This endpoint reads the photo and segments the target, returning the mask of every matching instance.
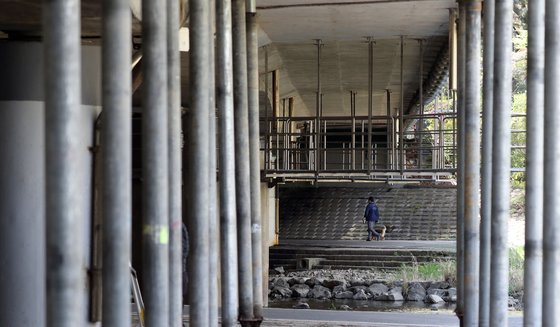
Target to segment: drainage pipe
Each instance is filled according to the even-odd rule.
[[[465,59],[464,110],[464,140],[465,144],[464,177],[464,290],[464,326],[478,326],[479,298],[479,246],[480,182],[480,77],[481,67],[480,63],[481,33],[481,14],[482,4],[480,0],[465,1],[466,35]]]
[[[132,179],[131,138],[131,84],[130,75],[131,35],[130,30],[131,18],[128,0],[105,0],[103,4],[103,43],[102,47],[103,77],[103,97],[104,117],[102,125],[103,155],[103,233],[103,293],[103,326],[117,327],[129,324],[131,312],[130,299],[130,280],[129,263],[131,259],[131,232],[132,214],[131,183]]]
[[[494,38],[494,25],[495,5],[494,1],[485,1],[483,8],[484,11],[483,16],[484,41],[483,50],[483,96],[482,131],[482,149],[481,154],[482,158],[481,175],[481,207],[480,238],[480,271],[479,275],[480,281],[479,292],[479,323],[480,327],[489,327],[490,303],[490,271],[491,249],[490,245],[491,231],[491,210],[492,146],[493,90]]]
[[[190,58],[191,80],[190,84],[191,106],[187,140],[188,156],[188,166],[186,170],[188,175],[187,195],[189,200],[188,213],[190,250],[189,257],[189,280],[188,289],[190,308],[190,324],[196,326],[203,326],[208,324],[209,310],[209,246],[209,240],[208,236],[210,211],[208,206],[210,189],[208,181],[210,160],[209,149],[209,122],[210,98],[212,93],[210,77],[210,65],[215,64],[210,58],[209,42],[211,33],[210,26],[210,3],[205,0],[189,0],[190,22]]]
[[[526,156],[527,160],[526,169],[526,196],[525,249],[524,282],[524,326],[541,326],[543,302],[543,286],[542,282],[543,274],[543,206],[544,134],[544,91],[545,35],[545,0],[536,0],[531,2],[529,13],[527,96],[527,137]]]
[[[219,191],[220,205],[220,233],[221,275],[221,307],[222,325],[228,327],[237,326],[238,310],[238,274],[236,204],[235,173],[235,156],[233,102],[233,79],[232,44],[231,0],[216,1],[217,9],[217,54],[217,82],[216,103],[220,113],[219,154],[219,173],[220,187]]]
[[[560,94],[558,93],[560,77],[560,65],[559,61],[560,49],[560,22],[557,18],[560,14],[560,2],[547,0],[546,4],[545,51],[545,105],[544,146],[545,150],[544,157],[544,174],[546,178],[544,184],[544,251],[543,282],[544,288],[542,325],[548,327],[560,325],[560,300],[557,295],[560,290],[560,273],[557,269],[560,265],[560,182],[558,163],[560,156],[560,146],[558,142],[560,131],[558,127],[560,123]]]
[[[492,219],[491,242],[492,247],[491,276],[490,326],[507,326],[508,298],[508,274],[509,264],[507,238],[508,234],[508,224],[510,204],[509,200],[510,196],[511,138],[511,103],[512,89],[511,80],[512,76],[511,65],[512,23],[513,0],[498,0],[495,6],[495,41],[494,64],[494,75],[501,78],[494,78],[493,119],[492,195]]]
[[[249,141],[248,94],[247,57],[246,24],[246,7],[245,0],[236,0],[232,1],[233,37],[234,109],[236,166],[236,179],[237,201],[238,251],[239,285],[244,286],[239,288],[239,320],[242,325],[253,319],[253,285],[251,223],[250,147]]]

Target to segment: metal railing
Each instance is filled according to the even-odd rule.
[[[261,125],[264,138],[260,148],[266,174],[295,174],[314,173],[318,175],[333,173],[348,175],[372,175],[382,173],[416,174],[421,173],[436,175],[451,175],[456,172],[457,160],[456,113],[448,112],[403,116],[405,121],[416,121],[416,127],[399,133],[399,116],[373,116],[370,132],[367,116],[345,117],[322,117],[318,120],[314,117],[280,117],[261,119]],[[525,114],[517,113],[512,115],[516,127],[512,129],[513,138],[511,148],[512,156],[525,156]],[[512,162],[512,172],[524,172],[523,161]],[[399,145],[400,139],[404,140],[402,150]],[[424,124],[423,128],[419,128],[420,123]],[[367,143],[371,136],[371,144]]]

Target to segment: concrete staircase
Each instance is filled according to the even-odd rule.
[[[369,196],[380,198],[378,203],[381,217],[380,223],[387,225],[395,225],[395,230],[391,233],[387,234],[386,239],[395,240],[453,240],[456,236],[456,188],[378,186],[374,187],[287,187],[280,187],[280,239],[344,240],[363,240],[367,236],[366,225],[362,223],[363,213]]]
[[[388,249],[362,248],[292,248],[281,246],[270,247],[270,268],[281,267],[289,271],[294,270],[317,269],[367,269],[389,271],[405,266],[430,262],[447,259],[454,257],[454,252],[447,251]]]

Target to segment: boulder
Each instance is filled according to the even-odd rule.
[[[457,292],[456,288],[450,288],[448,289],[447,290],[447,295],[442,298],[447,302],[449,302],[453,303],[457,302]]]
[[[295,297],[302,298],[306,298],[310,290],[310,288],[308,285],[304,284],[295,284],[290,288],[292,291],[292,296]]]
[[[274,296],[275,295],[280,295],[280,297],[284,298],[288,298],[292,297],[292,291],[290,288],[286,287],[275,286],[272,290],[271,294],[276,298],[278,297]]]
[[[448,295],[448,291],[444,289],[441,289],[429,288],[426,293],[427,293],[428,297],[430,295],[436,295],[442,298],[446,297]]]
[[[362,278],[358,277],[359,278],[354,278],[348,283],[352,286],[367,286],[367,282]]]
[[[389,289],[387,286],[381,283],[377,283],[370,285],[368,289],[371,294],[372,294],[374,298],[387,292]]]
[[[336,296],[341,293],[346,292],[347,290],[345,285],[338,285],[333,288],[332,293],[333,297],[338,298],[340,298]]]
[[[276,287],[278,287],[289,288],[290,286],[286,278],[279,277],[275,279],[273,283],[273,288]]]
[[[425,302],[433,304],[441,303],[444,302],[443,298],[438,295],[434,294],[431,294],[426,296]]]
[[[368,297],[365,292],[364,289],[360,289],[353,297],[354,300],[367,300],[368,298]]]
[[[440,282],[432,282],[428,288],[427,289],[427,290],[432,289],[446,289],[450,288],[450,284],[447,282],[444,281]]]
[[[400,287],[395,287],[378,296],[374,297],[374,300],[383,301],[404,301],[404,298],[402,294],[402,288]]]
[[[293,277],[295,278],[291,278],[288,280],[288,284],[291,286],[298,284],[304,284],[306,280],[305,278],[301,277]]]
[[[315,285],[312,290],[308,293],[308,297],[310,298],[321,299],[327,299],[331,298],[331,291],[327,288],[321,285]]]
[[[355,286],[348,289],[353,292],[355,294],[361,291],[364,291],[365,292],[367,288],[366,286]]]
[[[342,279],[326,279],[322,282],[322,286],[332,289],[336,286],[342,285],[346,285],[346,281]]]
[[[305,284],[312,288],[316,285],[322,285],[322,281],[314,277],[311,277],[305,281]]]
[[[285,272],[284,268],[282,266],[278,266],[280,267],[276,267],[272,269],[274,270],[278,273],[280,274],[284,274]]]
[[[423,301],[426,296],[426,291],[423,286],[419,283],[411,283],[409,287],[408,287],[406,299],[409,301]]]

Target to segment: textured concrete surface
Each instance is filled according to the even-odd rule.
[[[366,235],[366,226],[362,221],[363,213],[369,196],[379,197],[380,223],[387,225],[395,225],[395,230],[385,236],[387,240],[454,240],[456,233],[456,190],[452,188],[390,188],[308,187],[297,187],[291,188],[285,187],[280,190],[280,239],[341,240],[362,240]]]

